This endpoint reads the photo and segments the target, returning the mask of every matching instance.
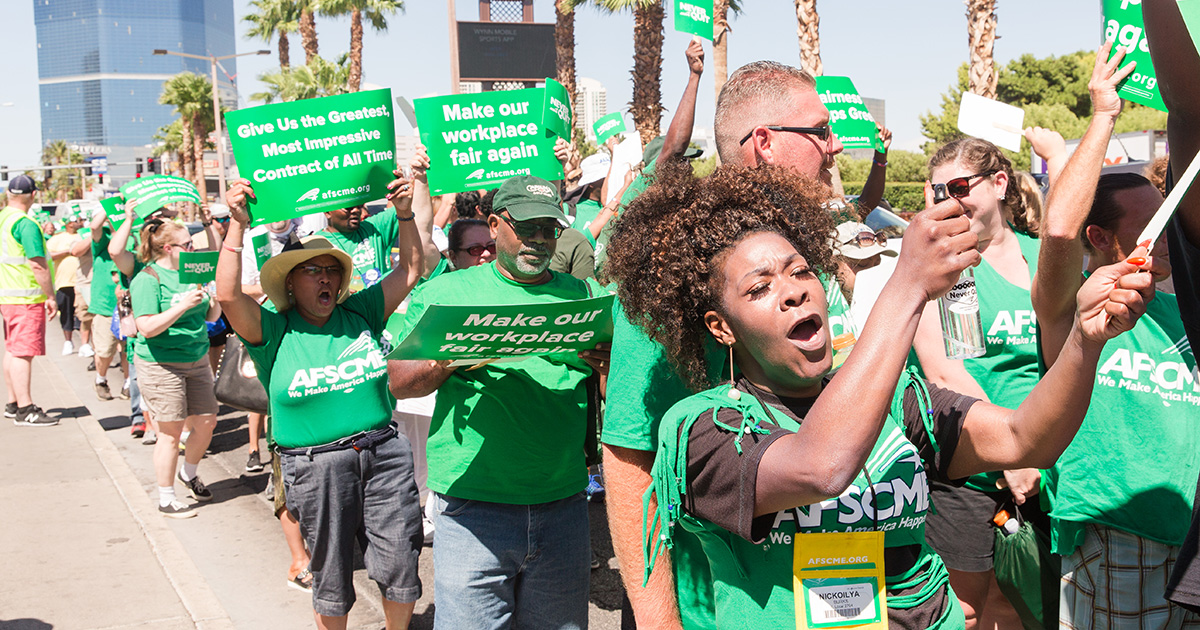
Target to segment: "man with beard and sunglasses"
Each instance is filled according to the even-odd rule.
[[[590,414],[596,414],[594,372],[604,373],[609,353],[599,350],[572,355],[532,356],[516,362],[492,363],[469,369],[453,369],[444,362],[422,361],[417,369],[399,369],[402,362],[389,362],[390,389],[396,397],[409,398],[439,391],[427,443],[428,481],[434,505],[435,626],[451,628],[546,627],[586,628],[590,555],[587,504],[582,493],[588,482],[584,450]],[[519,176],[507,180],[496,193],[487,223],[496,245],[495,261],[439,276],[419,286],[412,295],[407,321],[411,327],[430,305],[522,304],[582,299],[598,294],[595,285],[549,269],[558,240],[567,224],[555,186],[537,177]]]

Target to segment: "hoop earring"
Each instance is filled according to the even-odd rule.
[[[736,389],[734,374],[734,358],[732,344],[728,344],[729,354],[730,384],[730,388],[727,393],[728,397],[736,401],[741,399],[741,392]]]

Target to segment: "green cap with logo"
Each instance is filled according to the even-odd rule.
[[[561,208],[561,202],[556,187],[548,181],[532,176],[516,176],[505,181],[495,195],[492,205],[495,212],[506,210],[514,221],[525,221],[542,218],[553,218],[564,228],[570,225]]]

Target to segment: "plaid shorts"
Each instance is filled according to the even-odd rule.
[[[1146,630],[1190,628],[1200,628],[1200,617],[1164,599],[1166,585],[1179,551],[1179,547],[1170,546],[1115,529],[1088,524],[1083,544],[1069,555],[1063,557],[1062,568],[1059,625],[1062,629],[1108,630],[1116,628]]]

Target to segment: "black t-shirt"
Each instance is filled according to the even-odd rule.
[[[737,453],[731,437],[742,422],[741,412],[726,407],[718,410],[715,423],[709,411],[693,425],[688,442],[687,469],[688,491],[684,498],[684,510],[724,528],[751,542],[762,540],[770,529],[775,515],[754,518],[757,473],[763,454],[775,440],[792,432],[769,422],[760,423],[767,434],[748,433],[741,439],[742,453]],[[921,417],[921,408],[911,387],[907,390],[903,401],[905,433],[926,464],[928,477],[949,483],[962,483],[949,478],[948,470],[959,440],[965,415],[976,399],[928,383],[935,437],[940,450],[936,452]],[[780,398],[741,379],[736,386],[748,395],[757,395],[762,402],[798,421],[803,420],[816,398]]]
[[[1200,252],[1200,244],[1187,241],[1177,216],[1167,226],[1167,236],[1172,274],[1181,316],[1193,353],[1200,341]],[[1166,598],[1195,612],[1200,613],[1200,479],[1198,482],[1191,526],[1182,546],[1166,590]],[[1168,171],[1168,190],[1173,186],[1172,176]]]

